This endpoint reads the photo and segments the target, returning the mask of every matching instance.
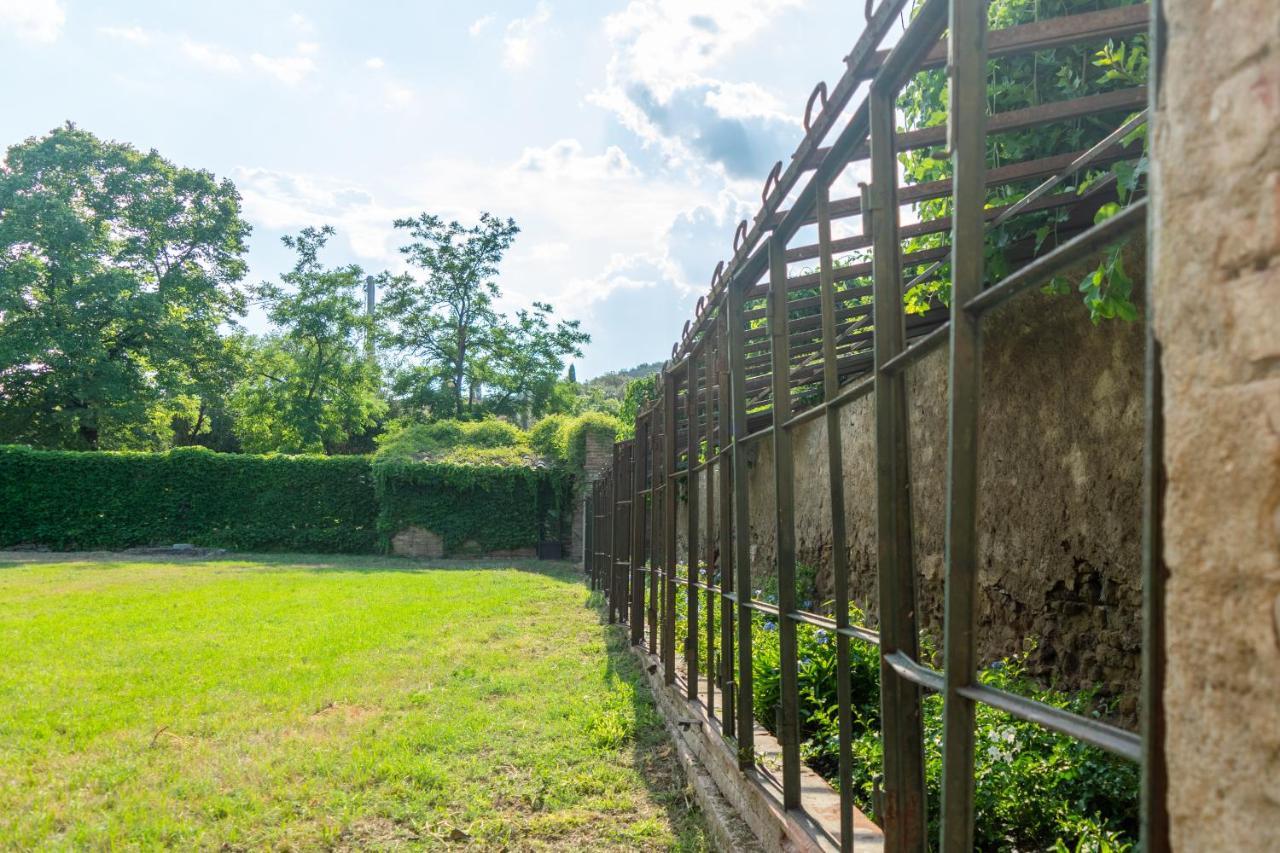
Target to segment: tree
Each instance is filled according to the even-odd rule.
[[[468,227],[425,213],[416,218],[396,221],[395,226],[409,230],[414,241],[401,249],[413,266],[427,273],[422,282],[409,275],[386,277],[380,310],[385,342],[405,359],[390,383],[400,409],[459,417],[485,412],[525,419],[557,408],[557,384],[568,356],[581,354],[581,346],[591,340],[576,321],[554,321],[551,305],[538,302],[508,318],[493,307],[502,294],[494,279],[500,262],[519,230],[513,220],[482,213],[478,225]]]
[[[194,365],[220,358],[219,327],[242,314],[245,240],[251,228],[240,215],[240,197],[232,184],[206,171],[177,167],[154,151],[143,154],[127,144],[103,141],[69,123],[41,138],[32,138],[10,148],[0,172],[0,439],[49,447],[88,448],[147,445],[167,429],[166,414],[187,408],[197,379]]]
[[[305,228],[297,237],[285,236],[282,242],[299,255],[293,270],[281,277],[282,285],[265,282],[254,288],[254,294],[278,331],[256,341],[249,358],[250,376],[236,394],[238,413],[237,433],[246,451],[329,452],[371,427],[385,411],[377,364],[366,356],[362,342],[370,324],[362,309],[363,270],[355,264],[331,269],[323,267],[318,255],[334,232],[333,228]]]
[[[534,301],[532,310],[518,310],[514,322],[503,322],[495,328],[492,337],[492,348],[487,361],[489,382],[497,391],[496,398],[489,401],[489,408],[496,413],[517,416],[526,427],[529,415],[539,417],[546,413],[567,356],[581,356],[581,346],[590,340],[589,335],[581,331],[578,320],[552,322],[552,305]]]
[[[504,220],[483,212],[478,225],[466,227],[455,221],[445,224],[439,217],[425,213],[416,218],[395,220],[394,227],[407,229],[414,241],[401,249],[411,265],[427,274],[422,282],[405,275],[387,279],[380,313],[387,319],[386,343],[403,354],[424,362],[409,369],[422,381],[444,383],[455,418],[464,415],[464,391],[471,390],[467,380],[482,372],[484,356],[492,347],[500,319],[492,304],[501,292],[493,279],[503,256],[519,230],[513,219]]]

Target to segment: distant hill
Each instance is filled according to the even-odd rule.
[[[598,388],[605,397],[609,398],[620,399],[624,397],[627,384],[632,380],[642,378],[656,374],[662,370],[662,362],[640,364],[631,368],[609,372],[581,383],[586,388]]]

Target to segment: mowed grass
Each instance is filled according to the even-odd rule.
[[[576,570],[565,564],[531,563],[508,567],[425,565],[389,558],[262,558],[172,562],[0,555],[0,848],[359,849],[469,847],[492,849],[703,849],[703,828],[622,632],[603,627]]]

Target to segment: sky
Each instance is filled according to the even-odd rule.
[[[787,160],[802,137],[801,112],[816,81],[834,85],[862,28],[862,3],[845,0],[522,0],[488,3],[364,2],[0,0],[0,143],[5,147],[69,121],[104,138],[122,141],[235,181],[252,228],[248,281],[273,279],[292,265],[279,239],[309,225],[332,224],[338,231],[325,260],[359,264],[369,272],[404,269],[393,219],[426,211],[469,224],[483,211],[514,218],[522,229],[498,276],[505,311],[548,300],[560,316],[579,319],[593,339],[576,363],[579,378],[666,358],[719,260],[729,258],[735,223],[756,213],[765,176],[776,160]],[[260,312],[242,321],[253,331],[267,330]]]

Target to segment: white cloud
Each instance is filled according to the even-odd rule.
[[[181,48],[184,54],[195,63],[210,70],[225,73],[233,73],[241,70],[242,64],[238,57],[215,46],[194,41],[188,38],[183,38],[181,42]]]
[[[491,14],[487,14],[477,19],[469,26],[468,31],[472,37],[478,36],[495,21],[495,17]]]
[[[530,16],[512,20],[507,26],[504,38],[503,65],[509,69],[517,69],[528,65],[533,57],[537,37],[551,18],[551,8],[544,0],[540,0]]]
[[[135,44],[144,45],[151,43],[152,34],[139,26],[121,27],[113,27],[109,26],[99,28],[99,32],[111,38],[130,42]]]
[[[258,68],[276,78],[287,85],[296,85],[316,70],[316,64],[313,59],[308,56],[270,57],[255,52],[251,57],[252,63]]]
[[[59,38],[66,20],[66,14],[61,2],[57,0],[0,0],[0,30],[10,30],[22,39],[38,43],[52,43]]]
[[[604,86],[589,94],[588,101],[611,111],[620,123],[647,145],[659,149],[671,164],[689,167],[700,162],[727,169],[733,175],[754,175],[777,158],[773,150],[790,150],[799,121],[783,109],[776,98],[757,83],[726,81],[715,76],[719,65],[763,31],[772,19],[804,0],[633,0],[624,9],[605,18],[604,29],[612,49]]]
[[[306,15],[296,12],[290,15],[289,20],[290,24],[300,33],[309,34],[315,32],[315,27],[312,21]]]
[[[240,167],[234,170],[233,178],[243,197],[246,214],[253,223],[272,229],[293,229],[324,224],[335,225],[339,239],[346,240],[355,254],[363,259],[385,264],[397,263],[398,254],[390,244],[393,219],[407,214],[409,209],[394,209],[380,203],[370,191],[356,184],[335,178],[255,168]]]
[[[386,64],[384,60],[378,57],[371,57],[365,60],[365,66],[370,69],[379,70],[385,68]]]
[[[320,46],[318,43],[309,41],[298,42],[294,49],[299,55],[310,56],[317,54],[320,50]]]

